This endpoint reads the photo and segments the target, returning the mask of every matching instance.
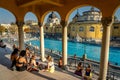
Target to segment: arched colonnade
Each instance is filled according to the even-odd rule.
[[[36,15],[38,19],[38,23],[40,31],[40,48],[41,58],[44,62],[45,49],[44,48],[44,29],[43,31],[44,21],[45,17],[49,12],[54,11],[58,12],[61,17],[61,25],[63,26],[62,29],[62,35],[63,33],[62,42],[62,47],[63,65],[66,66],[67,64],[67,28],[69,24],[68,20],[70,15],[75,9],[85,6],[93,6],[99,9],[102,13],[102,17],[101,21],[103,28],[102,46],[101,50],[100,63],[100,69],[99,80],[106,80],[106,78],[109,54],[110,34],[110,29],[113,22],[114,17],[113,17],[115,12],[119,6],[120,5],[120,1],[118,0],[86,0],[88,1],[84,0],[1,0],[0,3],[0,7],[8,10],[13,13],[16,18],[16,23],[18,27],[19,45],[19,46],[21,50],[24,49],[24,37],[23,28],[22,30],[24,23],[24,17],[27,12],[31,12],[35,14]]]

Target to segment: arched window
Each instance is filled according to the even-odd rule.
[[[118,29],[119,27],[118,26],[114,26],[114,29]]]
[[[92,17],[91,15],[90,20],[93,21],[94,19],[93,15]]]
[[[89,31],[94,32],[94,27],[92,25],[89,30]]]
[[[81,32],[84,31],[84,27],[80,26],[82,27],[79,27],[79,31]]]

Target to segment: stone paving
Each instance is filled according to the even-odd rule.
[[[7,44],[7,48],[6,49],[2,48],[0,48],[0,80],[81,80],[81,77],[75,75],[74,73],[60,69],[56,67],[56,71],[53,73],[45,72],[41,71],[37,72],[29,72],[27,71],[19,72],[15,70],[13,71],[12,72],[9,68],[11,64],[10,58],[10,54],[12,50],[11,47],[11,45]]]

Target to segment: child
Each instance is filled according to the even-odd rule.
[[[36,64],[35,55],[31,55],[33,56],[31,57],[29,65],[27,70],[30,71],[39,71],[37,67],[39,66]]]

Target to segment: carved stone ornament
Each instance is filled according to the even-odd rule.
[[[44,26],[45,23],[38,22],[38,26],[40,27]]]
[[[16,23],[18,27],[22,27],[24,24],[24,22],[23,21],[20,21],[16,22]]]
[[[104,26],[108,26],[112,25],[113,21],[113,18],[111,17],[103,17],[101,21],[103,25]]]
[[[40,23],[42,22],[38,22],[38,25],[40,28],[42,24]]]
[[[61,24],[63,27],[68,26],[68,22],[63,20],[62,19]]]

